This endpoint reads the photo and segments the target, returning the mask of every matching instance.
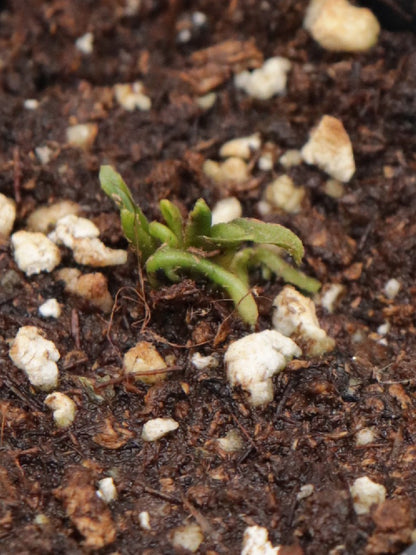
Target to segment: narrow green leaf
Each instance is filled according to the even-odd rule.
[[[238,218],[227,224],[217,224],[211,227],[211,240],[215,243],[221,246],[226,245],[232,245],[238,242],[251,241],[255,243],[272,244],[280,247],[286,250],[293,258],[298,265],[304,254],[304,250],[302,242],[292,231],[285,227],[278,224],[265,223],[259,220],[248,218]]]
[[[238,276],[240,280],[248,286],[249,286],[249,269],[251,265],[251,261],[253,256],[254,250],[253,248],[246,248],[237,252],[234,256],[230,265],[228,269],[233,273]]]
[[[99,177],[102,189],[117,205],[120,210],[120,216],[122,228],[126,237],[132,244],[143,262],[147,259],[157,246],[154,240],[149,233],[149,222],[140,208],[135,202],[129,189],[119,173],[114,170],[111,166],[105,165],[100,168]]]
[[[100,168],[99,177],[102,189],[111,198],[112,198],[119,208],[127,210],[136,213],[140,221],[142,227],[147,233],[149,223],[141,209],[135,202],[129,189],[119,173],[114,170],[111,166],[105,165]]]
[[[163,244],[167,244],[170,247],[175,248],[179,246],[177,237],[167,226],[161,223],[153,221],[149,225],[149,232],[152,237],[158,240]]]
[[[211,225],[212,221],[212,215],[211,211],[206,203],[203,199],[199,199],[196,203],[193,209],[189,214],[184,233],[184,244],[185,248],[190,246],[195,247],[199,247],[203,245],[205,236],[210,236]]]
[[[266,247],[258,247],[253,250],[253,261],[263,264],[274,273],[282,278],[285,282],[293,284],[300,289],[309,293],[315,293],[320,289],[321,285],[319,281],[294,268],[280,257],[279,255],[270,250]]]
[[[119,173],[114,170],[110,165],[101,165],[99,173],[99,178],[102,190],[115,202],[120,209],[124,208],[133,213],[136,209],[136,205],[129,189]]]
[[[133,247],[140,258],[142,263],[152,254],[157,246],[154,240],[147,231],[144,230],[141,224],[140,218],[136,212],[132,212],[124,208],[120,210],[120,218],[123,231],[129,242],[132,243]]]
[[[258,317],[258,312],[256,303],[248,288],[238,277],[211,261],[181,250],[162,247],[155,252],[147,261],[146,266],[147,273],[152,283],[155,283],[156,273],[161,270],[173,281],[177,281],[181,277],[176,273],[181,270],[188,272],[201,274],[207,279],[223,289],[230,296],[234,303],[239,314],[243,321],[253,326],[256,322]]]
[[[160,209],[163,217],[167,225],[170,229],[175,235],[177,239],[179,247],[183,245],[183,222],[181,214],[178,207],[167,199],[160,200]]]

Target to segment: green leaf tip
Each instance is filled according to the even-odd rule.
[[[99,178],[102,190],[111,198],[112,198],[119,208],[124,208],[134,213],[136,206],[130,191],[126,184],[119,173],[115,171],[113,167],[109,165],[101,165],[99,173]]]
[[[185,247],[193,246],[194,247],[201,247],[204,243],[204,237],[210,235],[212,222],[212,215],[211,211],[206,203],[203,199],[198,199],[193,209],[189,214],[184,233],[184,241]]]

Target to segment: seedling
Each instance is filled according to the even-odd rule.
[[[238,218],[230,222],[213,225],[211,211],[203,199],[199,199],[184,223],[179,208],[167,199],[160,200],[160,210],[165,224],[155,221],[149,222],[139,206],[134,201],[130,191],[120,175],[110,166],[101,166],[99,177],[102,189],[119,207],[123,232],[135,250],[140,264],[145,271],[152,286],[156,288],[161,272],[171,281],[178,282],[184,274],[195,276],[200,275],[225,291],[233,301],[242,320],[253,327],[258,317],[257,306],[249,286],[249,269],[260,266],[266,274],[273,273],[310,294],[316,292],[321,285],[318,281],[307,276],[287,263],[281,256],[281,250],[286,251],[298,265],[304,254],[302,242],[292,231],[278,224],[272,224],[249,218]]]

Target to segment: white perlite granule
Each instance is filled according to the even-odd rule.
[[[31,213],[27,221],[27,225],[30,231],[35,231],[45,233],[45,234],[53,228],[59,220],[65,216],[72,215],[77,215],[81,210],[80,205],[70,200],[62,200],[47,206],[42,206]]]
[[[117,490],[112,477],[107,477],[100,480],[98,484],[97,496],[104,500],[107,504],[117,499]]]
[[[384,292],[387,298],[391,300],[393,300],[396,296],[400,290],[401,286],[400,282],[396,279],[392,278],[386,282],[384,289]]]
[[[45,318],[58,318],[61,314],[61,306],[55,298],[51,298],[46,301],[40,306],[39,305],[38,311],[41,316]]]
[[[316,165],[332,177],[342,182],[346,182],[350,180],[355,171],[355,164],[351,142],[349,137],[341,121],[329,115],[324,115],[317,126],[312,131],[308,141],[301,150],[301,154],[304,161],[308,164]]]
[[[76,268],[63,268],[58,271],[56,276],[58,280],[64,281],[65,285],[65,291],[79,296],[87,300],[93,305],[99,308],[106,313],[111,311],[113,304],[113,300],[109,291],[107,279],[102,273],[98,272],[83,274]]]
[[[66,138],[68,143],[72,146],[81,148],[86,149],[90,148],[93,144],[95,140],[98,133],[98,125],[95,123],[86,123],[82,124],[78,124],[74,125],[68,127],[66,131]]]
[[[55,230],[49,234],[49,238],[57,244],[63,244],[67,247],[72,249],[75,261],[79,264],[97,267],[103,267],[113,265],[121,265],[127,262],[127,251],[120,249],[113,249],[106,247],[102,241],[98,239],[99,231],[95,224],[89,220],[75,215],[68,215],[58,220]]]
[[[236,87],[244,90],[250,96],[257,99],[264,100],[271,99],[274,95],[285,92],[287,81],[287,74],[290,70],[291,64],[288,59],[281,57],[273,57],[265,61],[263,66],[251,72],[244,71],[234,76],[234,82]]]
[[[321,306],[325,308],[329,313],[333,313],[339,302],[342,296],[345,291],[345,287],[341,284],[335,283],[325,285],[323,288],[321,293],[320,302]]]
[[[305,196],[305,188],[296,186],[291,178],[287,175],[281,175],[266,187],[263,198],[270,205],[271,211],[274,209],[279,209],[285,212],[294,214],[301,212],[301,204]]]
[[[268,539],[268,532],[266,528],[255,525],[246,528],[244,532],[241,555],[278,555],[281,546],[273,547]]]
[[[0,234],[8,238],[13,228],[16,215],[16,205],[13,199],[11,199],[4,195],[0,193]]]
[[[366,476],[356,479],[350,489],[350,493],[352,497],[354,509],[356,514],[360,515],[369,513],[372,505],[377,505],[385,501],[386,494],[386,490],[384,486],[373,481]]]
[[[192,355],[191,363],[198,370],[203,370],[212,368],[216,368],[218,365],[218,360],[212,355],[204,356],[197,352]]]
[[[155,441],[163,437],[172,431],[176,430],[180,426],[177,422],[171,418],[158,418],[147,421],[144,425],[142,432],[142,436],[143,441]]]
[[[220,163],[213,160],[207,159],[202,166],[202,172],[216,183],[220,185],[229,182],[243,182],[249,178],[249,170],[247,164],[243,159],[236,157],[231,157]]]
[[[304,26],[321,47],[331,51],[357,52],[367,50],[376,44],[380,30],[380,26],[376,18],[369,9],[354,6],[346,0],[311,0],[306,12]]]
[[[73,422],[75,417],[76,411],[76,406],[73,400],[66,395],[60,392],[53,392],[47,396],[44,402],[53,412],[53,417],[55,422],[58,427],[62,428],[66,428],[70,426]]]
[[[28,276],[45,272],[50,272],[61,262],[61,255],[57,246],[42,233],[38,232],[18,231],[12,235],[11,240],[14,251],[14,258],[19,268]]]
[[[357,447],[359,447],[371,444],[374,442],[377,436],[376,432],[375,432],[374,428],[369,427],[367,428],[363,428],[356,433],[355,436],[355,443]]]
[[[79,217],[74,214],[69,214],[60,218],[56,223],[55,230],[49,234],[49,238],[55,243],[59,245],[63,244],[67,247],[72,249],[74,246],[75,239],[82,238],[95,238],[99,236],[99,230],[95,224],[87,218]]]
[[[174,547],[180,549],[194,553],[197,551],[204,538],[201,528],[195,523],[190,523],[180,527],[172,531],[171,536],[171,541]]]
[[[93,33],[89,32],[87,32],[75,41],[75,45],[78,50],[84,54],[88,55],[92,53],[93,51],[93,44],[94,38]]]
[[[36,99],[26,99],[23,104],[23,107],[28,110],[36,110],[39,106],[39,101]]]
[[[133,83],[121,84],[116,84],[113,90],[117,101],[121,107],[128,111],[133,111],[136,109],[143,111],[147,111],[151,109],[151,99],[144,92],[144,86],[139,80]]]
[[[217,93],[213,92],[211,92],[204,95],[197,97],[195,100],[198,106],[203,110],[209,110],[215,103],[217,99]]]
[[[305,353],[311,356],[316,356],[332,350],[335,346],[335,342],[333,338],[329,337],[326,333],[320,326],[316,313],[314,302],[310,299],[304,296],[292,286],[285,286],[281,292],[273,301],[274,314],[272,319],[274,328],[284,335],[292,338],[301,345]]]
[[[161,370],[167,367],[167,365],[165,361],[151,342],[141,341],[125,353],[123,359],[123,368],[126,373],[131,375],[138,381],[149,384],[153,384],[164,380],[167,376],[165,372],[152,373],[152,371]]]
[[[231,140],[223,144],[219,152],[219,153],[222,158],[226,158],[234,156],[240,158],[247,160],[250,159],[251,155],[260,148],[261,144],[261,138],[259,132],[249,136],[237,138]]]
[[[147,530],[151,530],[150,517],[150,515],[148,511],[141,511],[138,516],[139,516],[139,523],[142,529]]]
[[[43,331],[35,326],[24,326],[19,329],[10,349],[9,355],[13,362],[17,367],[25,372],[31,384],[35,387],[44,391],[48,391],[57,387],[58,379],[58,368],[56,364],[60,357],[60,353],[52,341],[45,339]]]
[[[273,399],[273,390],[272,377],[284,369],[287,364],[293,357],[301,355],[301,350],[291,339],[274,330],[266,330],[259,333],[253,333],[234,342],[228,347],[224,358],[227,371],[227,377],[232,386],[240,386],[250,394],[249,402],[255,406],[270,403]]]
[[[235,197],[229,197],[218,201],[212,210],[212,225],[220,223],[226,223],[231,221],[242,216],[242,207],[240,201]]]

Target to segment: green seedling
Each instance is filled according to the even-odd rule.
[[[102,189],[119,207],[123,232],[137,254],[140,265],[145,271],[152,286],[156,288],[161,272],[172,282],[178,282],[184,275],[201,276],[223,290],[233,301],[242,320],[253,327],[258,317],[257,306],[249,287],[249,270],[255,267],[262,267],[264,274],[275,274],[308,293],[315,293],[321,285],[318,281],[305,275],[285,261],[281,255],[286,251],[298,265],[304,254],[302,242],[292,231],[278,224],[272,224],[249,218],[239,218],[227,223],[212,225],[212,214],[204,199],[199,199],[184,222],[178,207],[166,199],[160,200],[160,210],[165,223],[155,221],[149,222],[138,205],[134,201],[130,191],[120,175],[110,166],[101,166],[99,177]]]

